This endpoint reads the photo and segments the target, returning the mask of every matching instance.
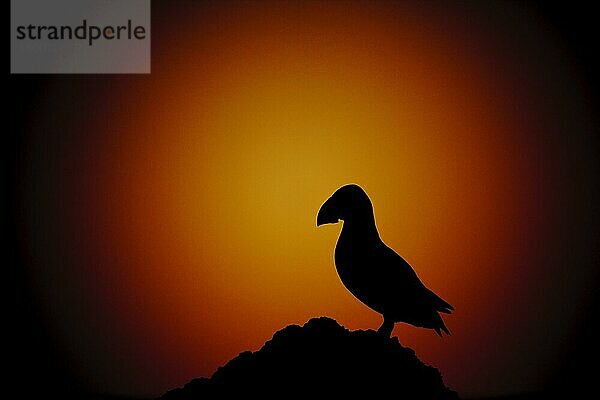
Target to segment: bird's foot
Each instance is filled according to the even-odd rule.
[[[394,322],[390,320],[384,319],[384,321],[377,331],[377,333],[387,338],[391,336],[392,331],[394,327]]]

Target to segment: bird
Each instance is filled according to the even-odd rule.
[[[443,333],[451,335],[439,313],[452,314],[454,307],[430,290],[423,284],[410,264],[381,240],[376,224],[373,206],[369,197],[361,187],[355,184],[348,184],[337,189],[321,206],[317,215],[317,227],[327,224],[334,224],[344,221],[335,247],[334,260],[337,272],[344,286],[360,301],[383,316],[383,323],[376,332],[389,338],[396,323],[403,322],[418,327],[433,329],[441,338]]]

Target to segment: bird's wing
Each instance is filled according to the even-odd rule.
[[[393,298],[413,299],[420,298],[419,294],[425,287],[413,269],[403,258],[390,248],[383,243],[374,250],[372,267],[377,272],[371,276],[376,277],[377,282],[372,282],[372,286],[387,305]]]
[[[380,289],[391,295],[395,292],[406,299],[412,296],[437,311],[445,313],[451,313],[455,308],[424,286],[411,266],[399,255],[392,249],[383,243],[376,253],[377,263],[380,269],[379,273],[381,278],[380,285]]]
[[[380,277],[382,285],[394,287],[396,291],[411,292],[421,290],[424,286],[411,266],[399,255],[393,250],[383,243],[376,251],[375,256],[376,260],[374,264],[379,269],[378,273]]]

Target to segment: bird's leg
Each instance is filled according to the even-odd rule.
[[[384,316],[384,320],[382,324],[377,331],[377,333],[386,337],[390,337],[391,334],[394,327],[395,322],[392,320]]]

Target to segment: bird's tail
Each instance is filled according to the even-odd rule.
[[[438,325],[433,328],[437,334],[441,337],[443,337],[442,332],[443,331],[446,335],[451,336],[450,332],[445,325],[440,315],[436,313],[437,317],[437,324]]]

